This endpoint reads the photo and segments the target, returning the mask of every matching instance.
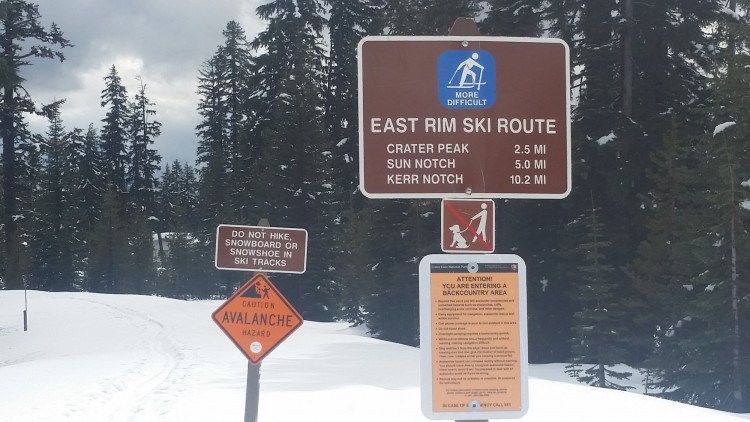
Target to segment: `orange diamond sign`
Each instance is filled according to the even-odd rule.
[[[258,273],[234,293],[212,314],[212,318],[240,350],[245,354],[252,364],[258,365],[263,358],[289,336],[293,332],[302,325],[303,320],[301,316],[263,273]]]

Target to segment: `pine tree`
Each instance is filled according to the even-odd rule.
[[[632,279],[637,294],[630,301],[630,312],[637,317],[634,322],[641,327],[643,335],[635,346],[649,351],[665,332],[659,328],[671,325],[682,318],[688,293],[684,282],[696,272],[691,254],[691,240],[698,225],[693,210],[701,207],[690,187],[695,185],[695,178],[690,163],[695,161],[694,146],[685,139],[685,135],[680,133],[675,121],[671,131],[663,137],[663,148],[652,155],[653,167],[646,172],[653,183],[654,189],[641,197],[646,215],[647,238],[638,246],[638,256],[628,268],[627,273]],[[657,354],[652,354],[644,365],[650,370],[661,367],[665,364]]]
[[[224,43],[201,70],[198,93],[200,97],[199,110],[202,119],[196,130],[199,137],[198,160],[200,164],[198,190],[201,199],[197,205],[196,212],[201,222],[193,233],[199,241],[203,259],[210,262],[214,253],[214,236],[217,225],[229,223],[247,224],[253,217],[248,210],[252,205],[253,198],[249,190],[252,177],[249,173],[254,166],[258,155],[257,137],[260,132],[255,130],[260,120],[251,117],[257,112],[247,103],[256,100],[261,103],[266,99],[254,98],[248,87],[253,61],[245,34],[238,22],[230,21],[223,32],[225,39]],[[243,281],[240,276],[232,275],[213,269],[212,277],[221,288],[211,291],[217,294],[223,288],[230,294],[237,283]]]
[[[750,75],[745,67],[748,63],[746,54],[736,54],[744,46],[746,30],[736,30],[737,2],[728,2],[729,8],[723,8],[728,19],[720,20],[717,33],[725,41],[699,50],[716,52],[713,83],[715,106],[709,109],[708,117],[715,127],[713,133],[698,137],[698,141],[689,149],[687,173],[696,177],[685,177],[688,193],[680,196],[690,198],[689,207],[683,212],[688,218],[677,219],[685,226],[678,228],[681,236],[674,244],[676,258],[680,260],[673,268],[668,267],[666,273],[675,278],[671,297],[666,295],[663,302],[671,311],[655,334],[654,352],[648,362],[655,377],[653,384],[659,396],[693,404],[730,411],[743,412],[748,411],[746,381],[750,375],[744,356],[747,352],[748,313],[743,305],[748,283],[748,237],[744,227],[749,216],[742,206],[750,196],[747,187],[750,174],[742,164],[748,160],[748,126],[744,121],[750,110],[747,99],[747,85]]]
[[[88,259],[88,265],[86,279],[87,290],[92,292],[113,293],[125,292],[123,284],[127,281],[127,268],[131,265],[130,246],[128,242],[127,229],[125,221],[121,214],[118,194],[111,189],[106,191],[103,197],[101,209],[102,214],[100,219],[96,224],[89,240]]]
[[[41,17],[37,5],[21,0],[6,0],[0,4],[0,18],[3,24],[3,30],[0,36],[0,42],[3,60],[3,77],[0,81],[2,92],[0,112],[0,136],[3,140],[2,157],[2,172],[3,216],[5,268],[3,276],[5,288],[17,289],[22,287],[19,252],[21,245],[18,232],[20,213],[18,202],[18,187],[21,169],[18,154],[19,141],[24,138],[21,131],[26,126],[22,119],[24,114],[34,111],[35,105],[22,85],[21,68],[30,65],[33,58],[47,58],[64,60],[64,56],[59,50],[71,45],[56,25],[52,23],[49,29],[44,28],[39,21]]]
[[[197,198],[197,183],[195,173],[192,167],[175,160],[171,166],[167,165],[163,174],[159,201],[163,219],[169,233],[164,239],[163,252],[159,254],[161,275],[160,276],[159,294],[171,297],[186,298],[206,298],[215,291],[215,286],[205,281],[210,278],[202,256],[200,245],[193,232],[198,225],[194,214]]]
[[[332,163],[333,175],[336,191],[336,202],[342,204],[342,210],[350,207],[358,208],[353,201],[362,199],[361,195],[356,195],[358,170],[358,142],[357,87],[357,66],[356,51],[359,40],[377,30],[378,14],[380,10],[376,2],[372,0],[329,0],[331,8],[331,16],[328,23],[330,34],[331,46],[328,58],[326,97],[326,125],[332,144]]]
[[[138,212],[143,213],[148,217],[153,216],[155,212],[155,194],[158,182],[156,175],[160,168],[161,157],[153,147],[155,140],[161,133],[161,123],[154,119],[156,112],[153,108],[154,104],[146,97],[146,86],[141,80],[139,90],[129,105],[127,125],[129,133],[130,147],[127,151],[129,165],[126,178],[129,188],[129,196],[131,204],[136,208]]]
[[[248,117],[247,104],[250,91],[248,86],[253,60],[251,56],[249,44],[244,31],[238,22],[230,21],[223,32],[225,43],[217,50],[217,56],[222,62],[219,67],[223,72],[223,76],[226,131],[226,135],[230,154],[228,158],[229,172],[227,182],[232,187],[229,191],[228,204],[235,213],[238,209],[242,218],[242,210],[248,206],[248,193],[245,183],[248,177],[248,168],[251,168],[257,157],[257,146],[246,137],[242,136],[243,126]]]
[[[410,219],[414,210],[408,200],[367,200],[366,212],[360,214],[363,221],[366,244],[364,251],[367,263],[360,275],[366,288],[362,303],[363,311],[369,331],[374,337],[409,345],[417,345],[419,337],[418,266],[420,255],[414,244],[406,240],[405,225]],[[418,230],[410,230],[409,236],[412,241]]]
[[[251,43],[252,47],[266,51],[255,58],[254,92],[251,96],[258,100],[249,104],[248,143],[259,146],[256,164],[246,181],[253,208],[250,212],[254,221],[267,217],[274,226],[304,228],[309,232],[308,265],[305,275],[307,282],[301,284],[292,277],[277,276],[273,280],[306,318],[330,320],[338,310],[334,304],[339,291],[331,273],[336,268],[331,254],[335,246],[327,234],[332,232],[330,158],[332,153],[326,136],[324,116],[324,95],[325,81],[322,33],[324,22],[322,4],[317,0],[304,0],[290,2],[274,0],[258,7],[258,16],[268,21],[268,26]]]
[[[75,214],[76,205],[73,201],[72,179],[73,175],[71,165],[72,151],[70,139],[62,125],[60,111],[61,101],[50,107],[49,126],[46,136],[40,140],[42,158],[42,168],[35,194],[35,209],[30,242],[31,246],[31,263],[30,268],[32,284],[35,288],[50,291],[66,291],[73,290],[77,284],[74,261],[80,238],[76,227]]]
[[[475,18],[478,12],[479,1],[473,0],[441,0],[437,1],[421,0],[393,0],[386,2],[385,12],[386,35],[447,35],[456,19],[462,17]]]
[[[329,320],[336,310],[334,299],[338,293],[330,273],[331,266],[332,238],[328,235],[332,232],[329,210],[331,187],[329,176],[330,151],[326,149],[321,102],[318,89],[298,72],[293,72],[279,94],[282,99],[275,108],[274,128],[266,132],[262,162],[259,166],[260,174],[254,187],[256,191],[253,196],[258,202],[259,216],[268,216],[274,226],[305,228],[308,232],[308,255],[305,276],[307,280],[301,287],[298,280],[276,277],[282,284],[277,284],[304,315],[315,320]]]
[[[358,160],[357,67],[356,52],[358,43],[364,36],[381,32],[379,16],[383,6],[380,1],[366,0],[329,0],[331,10],[328,24],[331,46],[327,64],[326,115],[326,126],[331,145],[332,214],[332,231],[328,234],[332,239],[332,252],[336,257],[335,282],[341,286],[343,318],[356,324],[363,324],[362,305],[365,290],[360,273],[366,270],[364,253],[362,253],[362,226],[359,214],[364,198],[358,190]]]
[[[588,215],[583,216],[576,224],[581,226],[585,232],[583,242],[576,248],[577,261],[583,263],[577,267],[579,280],[576,299],[581,308],[574,314],[573,336],[571,343],[574,363],[568,368],[570,374],[577,374],[577,380],[592,386],[622,390],[633,388],[618,383],[618,381],[630,379],[631,373],[616,370],[613,366],[625,362],[627,355],[628,332],[624,322],[624,312],[619,301],[618,285],[612,281],[613,268],[607,261],[606,250],[612,244],[605,239],[603,223],[598,218],[599,209],[595,206],[592,196],[592,206]]]
[[[493,0],[489,1],[490,8],[486,17],[480,24],[480,29],[484,35],[539,37],[541,33],[542,4],[541,0]]]
[[[185,299],[200,298],[209,298],[215,291],[215,286],[211,283],[206,282],[210,277],[202,260],[198,243],[188,232],[182,231],[171,232],[167,240],[169,246],[163,263],[164,269],[163,280],[158,293],[165,296]]]
[[[105,177],[108,187],[118,192],[123,193],[127,191],[126,175],[127,167],[127,145],[129,140],[128,125],[128,101],[127,92],[113,64],[104,80],[106,88],[102,91],[101,100],[102,107],[108,107],[101,132],[101,138]]]
[[[210,237],[217,225],[225,221],[229,211],[224,207],[228,202],[230,188],[229,179],[232,150],[228,137],[227,109],[223,65],[221,61],[221,57],[217,54],[205,64],[200,73],[198,93],[200,97],[198,111],[203,119],[196,129],[200,140],[197,151],[197,163],[201,165],[199,187],[201,197],[199,212],[203,218],[204,238]]]
[[[127,249],[129,256],[128,266],[124,270],[124,276],[118,287],[117,293],[144,294],[154,294],[157,289],[157,274],[154,253],[154,238],[152,229],[153,219],[141,209],[132,210],[127,219],[127,226],[125,233],[127,240]]]
[[[600,219],[608,228],[608,239],[612,242],[611,263],[615,268],[623,268],[634,261],[638,246],[648,235],[645,222],[647,214],[642,208],[642,196],[654,188],[645,170],[653,166],[651,158],[660,145],[659,141],[670,130],[672,116],[679,116],[681,136],[691,138],[704,131],[702,115],[708,103],[707,77],[714,41],[704,28],[712,25],[716,15],[716,4],[712,1],[690,1],[670,0],[651,5],[630,1],[555,0],[551,3],[544,16],[553,23],[552,28],[571,42],[572,83],[578,100],[572,114],[574,189],[563,205],[564,212],[574,217],[589,208],[588,193],[593,191],[601,208]],[[627,275],[617,270],[612,277],[624,286],[628,285]],[[642,347],[651,339],[645,333],[637,347]],[[623,291],[624,296],[634,295],[633,291]],[[633,353],[645,353],[634,348]]]
[[[92,123],[87,130],[75,129],[70,136],[73,148],[73,154],[72,163],[75,167],[72,173],[76,175],[73,192],[74,200],[80,211],[78,215],[78,225],[84,233],[90,233],[100,216],[102,197],[106,187],[102,165],[100,142]]]
[[[247,104],[250,96],[248,85],[253,61],[244,31],[236,21],[229,21],[223,32],[225,39],[224,43],[202,69],[199,81],[199,94],[202,98],[198,108],[203,120],[196,128],[201,139],[198,151],[198,162],[204,164],[200,178],[202,205],[201,213],[206,221],[204,239],[212,236],[217,225],[239,218],[243,220],[247,215],[244,211],[251,199],[247,190],[248,170],[255,162],[258,147],[246,133],[252,132],[252,128],[246,127],[250,108]]]
[[[182,231],[195,229],[198,223],[195,217],[195,210],[197,206],[197,183],[195,171],[189,164],[182,164],[176,159],[171,166],[166,164],[162,177],[159,199],[159,208],[162,210],[160,214],[168,231]]]

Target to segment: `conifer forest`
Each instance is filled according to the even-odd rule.
[[[0,136],[3,142],[0,178],[0,288],[155,295],[189,300],[228,297],[251,274],[214,268],[216,226],[220,224],[253,225],[268,217],[272,226],[307,229],[309,235],[306,273],[273,275],[274,282],[307,320],[364,323],[373,337],[416,346],[419,338],[418,263],[423,256],[440,252],[440,199],[368,199],[359,192],[357,43],[366,35],[445,36],[458,16],[474,18],[483,36],[555,37],[569,44],[571,65],[572,193],[562,200],[496,200],[496,252],[521,255],[528,267],[529,356],[531,363],[567,362],[570,375],[587,384],[618,389],[634,374],[615,370],[623,362],[645,374],[649,395],[734,412],[750,412],[750,0],[266,0],[254,11],[265,27],[251,39],[237,20],[226,22],[222,41],[197,71],[200,122],[195,129],[196,162],[164,162],[153,144],[163,129],[147,83],[125,84],[114,64],[101,78],[100,112],[86,128],[65,126],[66,99],[38,99],[26,87],[26,71],[42,62],[66,67],[65,53],[75,48],[62,27],[41,24],[44,12],[30,0],[0,0]],[[41,114],[49,121],[44,133],[31,133],[27,118]]]

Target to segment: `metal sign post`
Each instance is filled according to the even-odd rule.
[[[23,323],[24,331],[28,331],[28,322],[27,317],[28,311],[27,290],[25,287],[24,292],[24,302],[25,304],[23,314]]]
[[[302,317],[266,276],[264,272],[257,272],[249,280],[232,294],[212,315],[213,320],[248,359],[245,413],[245,422],[257,422],[260,390],[260,367],[262,359],[304,323]],[[251,269],[258,269],[257,265],[269,266],[268,271],[285,272],[305,272],[307,232],[301,229],[271,228],[268,219],[262,218],[257,226],[234,226],[220,225],[217,230],[216,265],[218,269],[240,270],[249,265]],[[252,263],[234,261],[233,255],[240,257],[244,255],[265,256]],[[256,239],[242,243],[241,239]],[[223,246],[237,246],[230,249]]]
[[[259,395],[260,387],[259,383],[260,375],[260,370],[261,364],[254,365],[248,362],[247,384],[246,389],[246,394],[245,415],[244,422],[257,422],[258,411],[259,407]]]

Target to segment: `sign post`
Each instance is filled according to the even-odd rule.
[[[557,199],[567,197],[571,188],[571,163],[569,55],[567,44],[557,39],[516,38],[471,36],[389,37],[365,37],[359,45],[360,188],[369,198],[518,198]]]
[[[248,359],[245,413],[245,422],[257,422],[260,390],[260,367],[262,359],[304,323],[302,317],[262,272],[258,272],[225,301],[212,315],[213,320]],[[217,229],[215,265],[219,269],[246,271],[260,271],[302,273],[306,270],[307,231],[303,229],[280,228],[270,227],[268,219],[262,218],[257,226],[218,225]]]
[[[429,419],[478,420],[520,418],[528,411],[528,364],[526,290],[526,267],[524,261],[516,255],[429,255],[421,260],[419,270],[420,312],[421,392],[422,411]]]

